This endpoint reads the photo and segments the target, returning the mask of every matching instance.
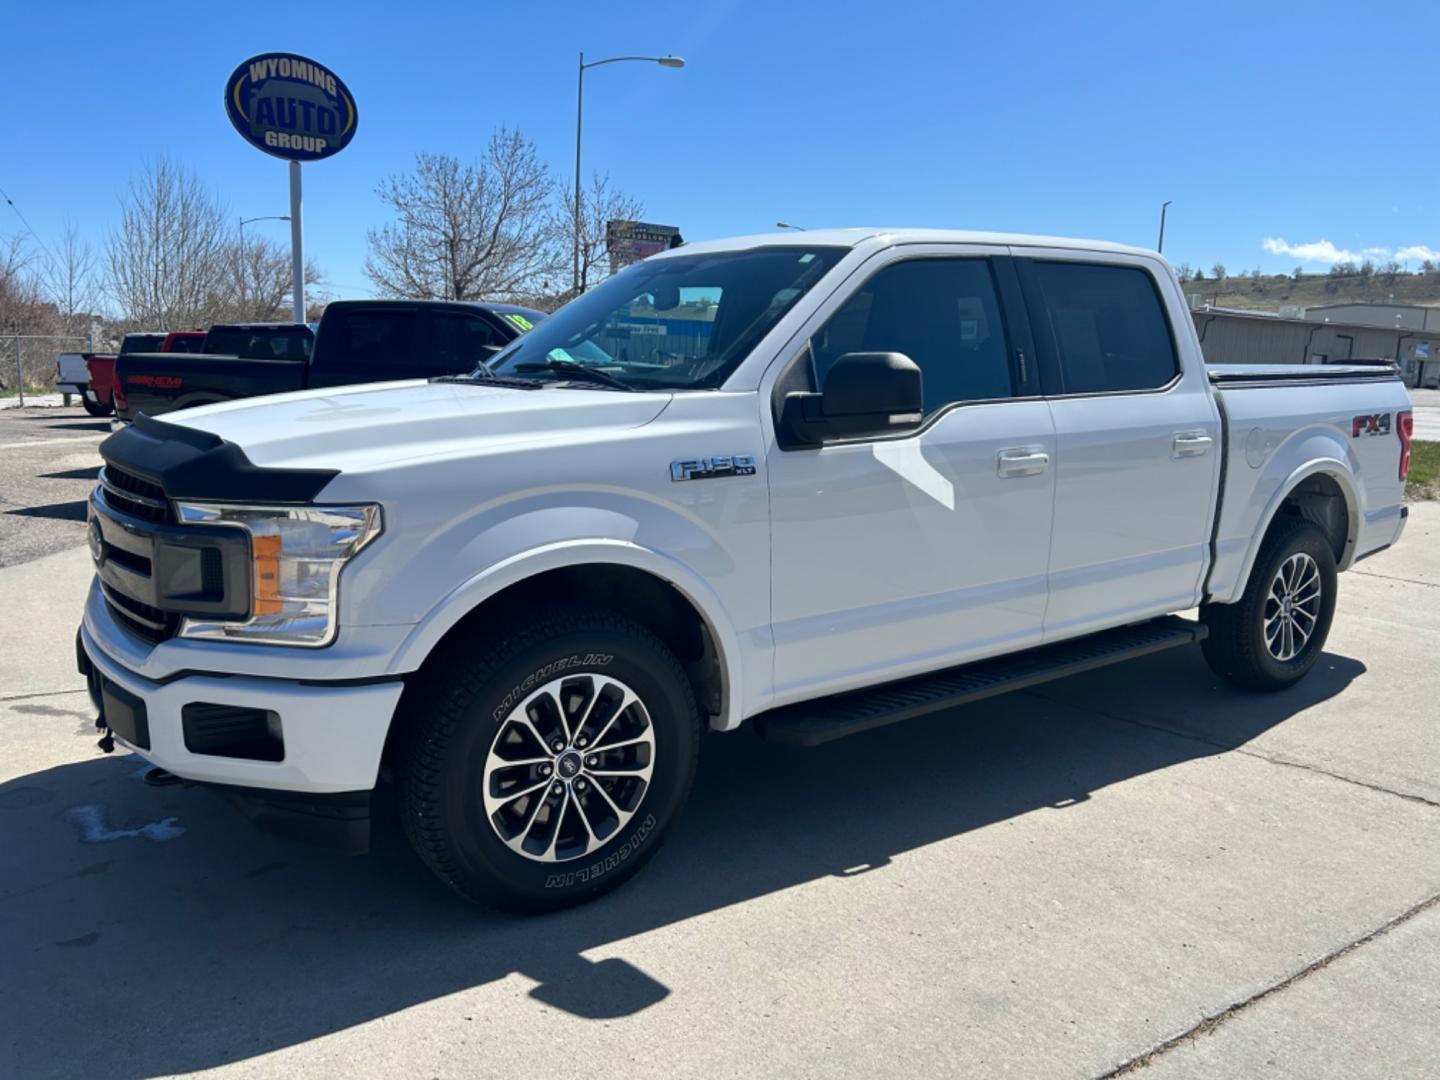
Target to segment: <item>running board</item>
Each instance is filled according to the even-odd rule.
[[[1165,617],[866,689],[781,707],[755,717],[758,733],[768,741],[810,747],[864,731],[1203,640],[1209,634],[1206,625],[1174,616]]]

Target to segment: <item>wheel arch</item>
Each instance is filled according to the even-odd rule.
[[[446,642],[477,627],[486,617],[502,613],[510,605],[526,602],[587,602],[622,612],[651,629],[675,651],[691,680],[702,715],[708,715],[712,727],[727,731],[742,721],[740,642],[721,602],[705,582],[678,562],[629,541],[598,540],[561,542],[515,555],[488,568],[456,587],[411,630],[391,661],[394,673],[419,672]]]
[[[1250,539],[1243,562],[1229,593],[1216,601],[1228,603],[1236,601],[1243,593],[1265,538],[1281,516],[1298,516],[1310,521],[1331,537],[1337,571],[1344,571],[1353,561],[1359,529],[1364,520],[1364,508],[1361,490],[1348,463],[1337,458],[1316,458],[1308,461],[1291,471],[1268,502]]]

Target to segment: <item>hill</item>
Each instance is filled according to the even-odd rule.
[[[1289,275],[1245,275],[1216,279],[1209,277],[1185,280],[1182,284],[1187,296],[1199,295],[1204,303],[1222,307],[1276,310],[1282,307],[1313,307],[1341,303],[1390,303],[1440,307],[1440,272],[1391,274],[1376,272],[1350,275],[1304,274],[1297,278]]]

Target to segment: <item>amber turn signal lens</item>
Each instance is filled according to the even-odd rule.
[[[277,535],[252,536],[254,575],[252,615],[267,615],[280,613],[283,608],[280,598],[280,572],[279,563],[283,539]]]

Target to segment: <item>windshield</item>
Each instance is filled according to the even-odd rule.
[[[672,256],[636,264],[571,302],[511,344],[491,364],[495,375],[564,378],[567,364],[593,368],[632,388],[706,389],[719,387],[755,344],[848,249],[843,248],[787,246],[732,252]]]

